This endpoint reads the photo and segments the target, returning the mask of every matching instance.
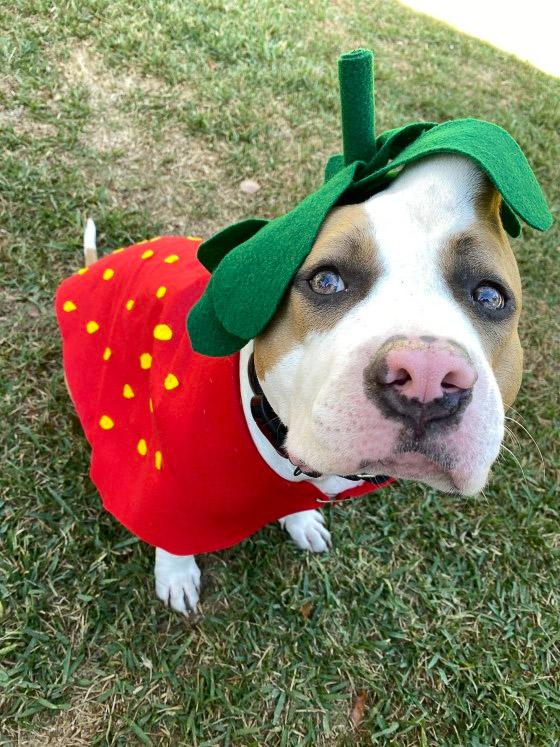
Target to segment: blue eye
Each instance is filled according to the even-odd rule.
[[[494,311],[503,309],[505,305],[505,299],[503,294],[496,286],[485,284],[480,284],[473,292],[473,299],[475,302],[480,304],[490,311]]]
[[[335,270],[325,269],[317,272],[309,281],[310,288],[316,293],[324,295],[330,295],[345,290],[346,287],[341,277]]]

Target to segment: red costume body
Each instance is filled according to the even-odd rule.
[[[63,340],[64,369],[70,393],[92,450],[91,477],[102,497],[105,508],[142,540],[175,554],[185,555],[214,551],[234,545],[267,524],[290,513],[318,507],[326,496],[310,482],[292,482],[282,479],[261,458],[251,438],[242,408],[239,381],[239,354],[217,359],[193,352],[185,327],[185,316],[204,291],[210,275],[195,258],[200,239],[163,237],[116,251],[64,281],[57,291],[56,310]],[[343,492],[336,498],[349,498],[373,492],[378,487],[366,484]]]

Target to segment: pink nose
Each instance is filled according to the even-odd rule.
[[[412,338],[399,337],[387,341],[364,371],[364,385],[366,394],[386,417],[399,420],[418,438],[458,422],[472,398],[472,391],[477,375],[466,351],[453,342],[430,337]]]
[[[412,341],[407,344],[397,344],[385,354],[381,383],[392,387],[405,397],[424,403],[428,403],[454,392],[471,389],[476,381],[476,372],[466,357],[458,350],[444,343],[437,343],[417,345]]]

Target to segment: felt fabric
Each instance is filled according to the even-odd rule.
[[[293,277],[311,249],[322,224],[330,209],[335,205],[362,201],[386,187],[406,165],[435,154],[454,153],[473,159],[485,173],[503,197],[501,215],[504,227],[512,236],[520,235],[521,221],[538,230],[547,230],[552,224],[552,218],[540,187],[520,147],[508,133],[496,124],[472,118],[459,119],[441,123],[417,122],[393,129],[374,138],[373,77],[372,53],[363,49],[342,56],[339,62],[344,153],[331,158],[327,164],[324,184],[287,214],[259,225],[253,218],[248,226],[236,224],[225,229],[200,246],[199,258],[213,273],[212,279],[199,303],[192,310],[188,319],[188,331],[194,348],[207,355],[219,356],[229,354],[263,331],[277,309]]]
[[[236,544],[263,526],[287,514],[321,506],[326,496],[310,482],[289,482],[276,475],[262,459],[254,445],[241,407],[238,354],[210,358],[193,351],[184,327],[184,313],[196,303],[207,286],[210,275],[195,257],[200,241],[194,238],[164,237],[130,247],[107,256],[61,283],[56,295],[56,312],[62,335],[64,368],[69,390],[93,453],[90,473],[106,508],[138,537],[169,552],[183,555],[214,551]],[[369,494],[377,488],[363,483],[337,496],[342,499]]]
[[[344,162],[347,165],[359,160],[367,162],[375,156],[376,149],[375,136],[375,120],[373,86],[373,53],[369,50],[359,49],[341,56],[338,69],[341,100],[341,112]]]
[[[250,218],[239,222],[217,233],[211,238],[204,243],[204,249],[199,251],[198,256],[199,261],[212,273],[225,254],[225,253],[248,240],[270,221],[257,218]]]

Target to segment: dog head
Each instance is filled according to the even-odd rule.
[[[512,403],[520,386],[523,358],[517,330],[521,306],[521,286],[517,265],[500,221],[500,195],[474,162],[460,156],[442,155],[424,159],[406,168],[389,187],[362,203],[334,208],[324,222],[310,254],[300,268],[275,317],[254,342],[255,368],[266,396],[288,430],[285,447],[295,465],[325,474],[386,474],[420,481],[440,489],[472,495],[484,488],[491,466],[498,454],[504,431],[504,407]]]

